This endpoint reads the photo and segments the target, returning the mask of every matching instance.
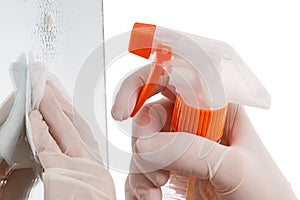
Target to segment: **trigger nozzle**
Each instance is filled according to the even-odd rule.
[[[159,80],[160,76],[164,74],[164,70],[162,66],[162,63],[166,61],[171,60],[172,56],[172,51],[171,47],[161,44],[154,49],[156,53],[155,61],[152,64],[151,70],[147,80],[145,83],[138,96],[135,107],[133,111],[130,116],[130,117],[134,117],[135,115],[143,105],[148,98],[152,96],[152,93],[155,87]]]

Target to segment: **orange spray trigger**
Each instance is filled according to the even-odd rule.
[[[138,96],[135,107],[133,111],[130,116],[130,117],[134,117],[135,115],[143,105],[147,99],[151,96],[152,92],[159,80],[160,76],[164,74],[164,70],[162,64],[166,61],[171,60],[172,56],[172,51],[171,47],[161,44],[155,49],[153,49],[156,54],[155,55],[155,60],[152,64],[151,70],[147,80],[145,83]]]

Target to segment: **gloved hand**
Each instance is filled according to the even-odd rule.
[[[244,109],[236,105],[229,105],[225,129],[221,144],[214,142],[202,137],[180,132],[169,132],[173,105],[173,95],[168,92],[167,85],[163,84],[156,87],[153,94],[162,91],[170,100],[162,100],[144,107],[135,117],[133,123],[133,135],[137,137],[133,139],[133,149],[137,154],[133,158],[132,169],[141,173],[131,173],[128,177],[126,183],[126,199],[162,199],[160,187],[166,183],[168,179],[168,171],[175,171],[196,176],[198,180],[196,185],[198,192],[195,199],[205,199],[234,200],[289,199],[296,199],[291,187],[274,162],[255,131]],[[124,81],[118,93],[112,110],[112,114],[115,119],[120,120],[127,119],[134,107],[139,90],[143,84],[147,77],[147,66],[131,75]],[[162,79],[160,83],[165,83]],[[151,167],[154,171],[150,172]]]
[[[44,186],[44,193],[45,199],[115,199],[115,194],[113,181],[107,169],[103,166],[100,155],[97,149],[97,144],[93,138],[89,128],[86,124],[83,119],[78,119],[75,124],[74,116],[75,117],[71,103],[66,100],[61,92],[49,81],[48,81],[45,87],[44,94],[38,110],[32,111],[29,116],[32,128],[32,136],[39,160],[43,168],[42,179]]]
[[[37,173],[34,169],[34,165],[31,159],[32,155],[28,143],[25,138],[25,125],[24,121],[25,109],[25,91],[27,76],[26,60],[24,55],[21,54],[17,61],[11,65],[10,70],[11,79],[15,89],[7,99],[7,100],[0,105],[0,200],[23,199],[28,199],[31,189],[34,184],[37,177]]]

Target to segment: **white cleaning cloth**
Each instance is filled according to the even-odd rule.
[[[26,72],[27,68],[25,55],[21,55],[16,63],[11,64],[10,73],[11,77],[15,90],[7,99],[1,106],[0,111],[0,156],[5,159],[7,163],[15,168],[32,167],[32,163],[30,159],[28,148],[21,148],[24,150],[19,150],[16,156],[17,147],[24,140],[25,132],[25,122],[24,118],[25,114],[25,104],[26,82],[27,76]],[[27,145],[23,145],[24,147]]]

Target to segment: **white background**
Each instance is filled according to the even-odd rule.
[[[264,0],[240,1],[236,0],[222,1],[212,0],[208,1],[200,0],[196,1],[154,0],[150,1],[132,0],[127,1],[121,0],[104,0],[105,38],[109,38],[125,31],[130,31],[135,21],[149,23],[224,41],[232,45],[265,86],[271,95],[272,99],[271,109],[267,110],[248,108],[249,115],[258,133],[277,164],[292,185],[296,194],[300,197],[300,165],[298,153],[300,149],[299,141],[300,137],[299,123],[300,103],[300,97],[298,93],[300,85],[299,70],[300,64],[299,57],[300,37],[299,21],[300,17],[299,6],[299,1],[285,0],[278,1]],[[1,24],[5,24],[6,30],[0,27],[0,38],[10,39],[8,43],[0,39],[0,101],[3,101],[12,89],[8,75],[8,63],[16,59],[18,48],[18,43],[24,43],[16,32],[22,30],[15,26],[16,21],[10,21],[11,16],[18,16],[18,11],[10,12],[8,1],[0,0]],[[111,170],[115,181],[118,199],[124,199],[123,183],[126,175]],[[109,130],[112,135],[111,139],[125,137],[116,135],[120,134],[111,121],[109,121]],[[126,74],[129,68],[125,66],[118,68],[118,74]],[[126,147],[121,139],[115,139],[115,143]],[[59,73],[60,79],[67,70],[63,68]],[[117,78],[108,76],[108,82]],[[31,199],[41,199],[36,197]]]

